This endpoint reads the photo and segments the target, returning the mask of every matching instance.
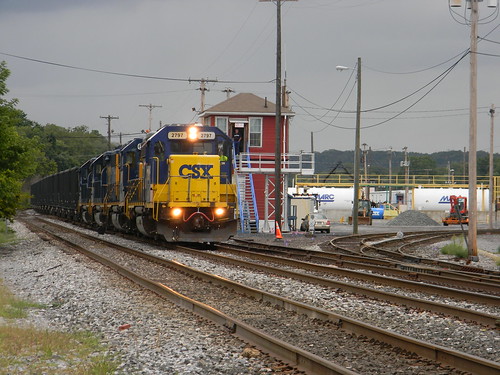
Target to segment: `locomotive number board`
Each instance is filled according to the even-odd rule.
[[[210,140],[215,139],[215,133],[213,132],[198,132],[197,135],[197,139],[204,140]],[[187,132],[169,132],[168,135],[168,139],[187,139],[188,137]]]

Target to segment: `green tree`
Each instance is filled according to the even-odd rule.
[[[410,168],[411,174],[420,175],[431,175],[436,174],[436,170],[437,166],[436,161],[431,157],[427,155],[415,156],[412,155],[409,157],[410,161]]]
[[[477,159],[477,172],[478,176],[489,176],[489,156],[485,156]],[[500,158],[495,158],[496,155],[494,155],[493,164],[493,173],[496,177],[500,175]]]
[[[12,219],[15,214],[17,208],[20,208],[22,203],[26,196],[21,190],[23,180],[35,172],[37,165],[37,161],[42,155],[35,141],[23,137],[16,131],[16,126],[25,117],[23,112],[15,108],[17,101],[16,99],[8,100],[4,98],[8,92],[6,81],[10,74],[5,62],[0,62],[0,218]]]
[[[27,137],[35,140],[41,144],[44,152],[48,159],[55,163],[57,171],[60,171],[74,167],[78,167],[88,160],[98,155],[107,150],[107,140],[98,131],[94,130],[90,131],[86,126],[79,126],[72,128],[64,128],[54,124],[48,124],[44,126],[30,121],[25,121],[20,127],[20,131]],[[43,175],[47,173],[40,173]]]

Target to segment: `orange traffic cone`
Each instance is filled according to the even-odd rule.
[[[276,239],[283,239],[280,228],[279,227],[278,222],[276,222],[276,228],[275,232],[276,236]]]

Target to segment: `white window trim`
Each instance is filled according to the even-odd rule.
[[[263,146],[263,118],[261,117],[249,117],[249,146],[251,147],[262,148]],[[260,134],[259,145],[252,145],[250,144],[251,140],[251,134],[257,134],[254,132],[252,132],[252,120],[259,120],[260,122]]]
[[[228,127],[229,123],[228,118],[229,117],[217,116],[215,118],[215,126],[222,130],[225,134],[228,134],[228,130],[229,126]],[[220,119],[223,119],[225,123],[225,129],[223,129],[219,128],[218,124],[218,120]]]

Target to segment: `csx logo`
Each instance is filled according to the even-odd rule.
[[[334,196],[334,194],[323,194],[318,196],[318,200],[321,202],[333,202],[335,201]]]
[[[209,165],[195,164],[191,165],[187,164],[183,164],[179,169],[179,174],[182,178],[205,179],[212,177],[209,172],[213,167],[213,165]]]

